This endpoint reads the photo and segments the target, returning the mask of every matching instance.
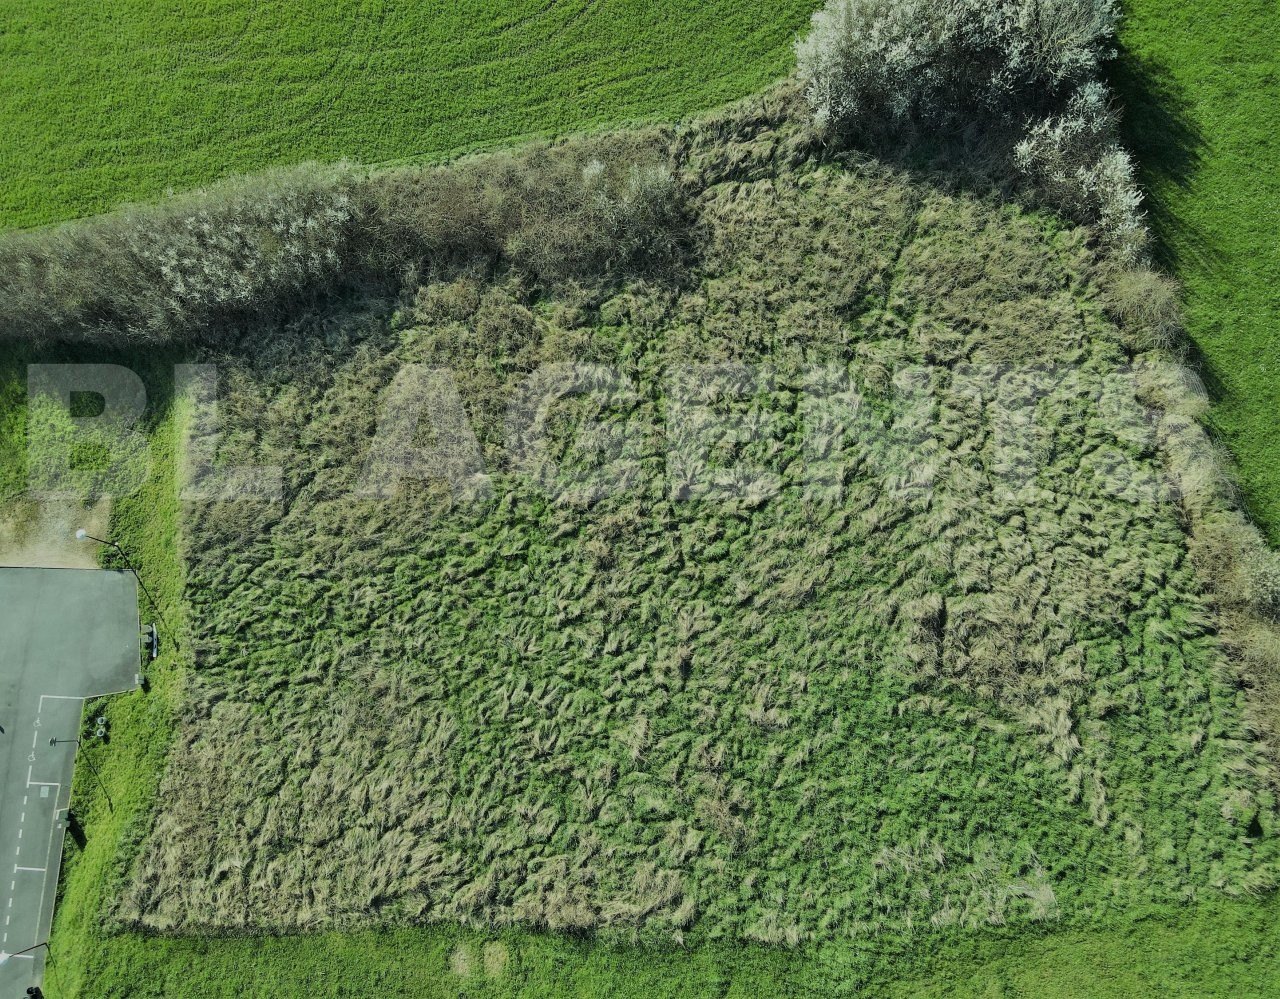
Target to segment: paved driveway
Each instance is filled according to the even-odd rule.
[[[47,951],[20,952],[49,939],[63,842],[63,818],[68,807],[77,744],[71,742],[50,746],[50,739],[75,739],[80,733],[82,707],[86,698],[135,689],[141,654],[136,580],[131,573],[80,569],[0,568],[0,751],[0,997],[22,995],[26,987],[43,981]]]

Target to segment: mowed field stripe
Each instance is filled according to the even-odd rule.
[[[305,160],[378,162],[445,155],[526,135],[556,133],[636,119],[684,115],[752,92],[791,70],[793,41],[818,5],[810,0],[748,0],[734,4],[671,0],[642,6],[622,0],[475,2],[457,5],[401,5],[378,0],[305,0],[285,6],[236,0],[155,10],[127,0],[74,0],[57,6],[38,0],[13,0],[0,13],[0,55],[5,61],[6,86],[0,90],[0,117],[8,124],[0,141],[0,227],[23,227],[101,212],[126,201],[147,199],[230,175]]]

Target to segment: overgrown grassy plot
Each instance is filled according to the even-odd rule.
[[[803,140],[787,120],[726,116],[670,140],[692,201],[697,263],[685,285],[535,283],[527,272],[453,264],[400,306],[351,307],[244,344],[227,391],[225,457],[281,462],[289,501],[275,513],[232,503],[192,509],[183,527],[200,662],[154,828],[116,915],[124,924],[162,930],[304,929],[412,919],[589,930],[626,939],[729,938],[795,944],[1098,915],[1142,901],[1181,901],[1268,884],[1274,841],[1258,839],[1275,806],[1184,557],[1185,539],[1147,441],[1116,422],[1108,378],[1125,357],[1098,304],[1093,259],[1079,234],[867,164],[801,165]],[[596,415],[629,436],[630,489],[593,505],[559,501],[502,464],[502,419],[517,384],[541,363],[574,360],[614,365],[633,383],[633,402]],[[353,499],[380,392],[405,362],[453,367],[495,480],[492,501],[453,505],[438,482],[385,502]],[[854,431],[832,438],[824,455],[846,492],[837,501],[810,493],[799,386],[813,365],[851,377],[871,417],[898,414],[906,376],[928,388],[888,446]],[[768,363],[772,386],[713,396],[762,432],[710,449],[691,441],[668,460],[661,434],[680,363]],[[1005,391],[1039,400],[1026,469],[1007,468],[988,370],[1006,370]],[[713,493],[743,460],[770,471],[773,485],[718,499]],[[1131,494],[1105,472],[1116,464],[1136,470]]]
[[[791,40],[804,26],[813,2],[712,4],[672,0],[657,4],[469,0],[463,3],[427,5],[372,0],[277,5],[221,0],[198,4],[146,4],[131,0],[59,3],[19,0],[0,10],[0,58],[5,66],[0,113],[7,126],[0,147],[0,227],[28,226],[101,212],[124,201],[149,199],[239,173],[305,160],[378,162],[409,157],[452,155],[477,145],[651,116],[675,117],[749,93],[787,72]]]

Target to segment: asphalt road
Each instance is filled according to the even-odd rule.
[[[0,568],[0,853],[0,999],[23,996],[28,986],[43,983],[48,950],[37,946],[49,938],[77,743],[50,744],[50,739],[77,739],[85,699],[134,689],[141,659],[137,585],[131,572],[70,569]]]

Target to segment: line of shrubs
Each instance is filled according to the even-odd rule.
[[[404,274],[445,259],[507,258],[543,282],[601,274],[618,267],[666,267],[679,258],[684,221],[679,191],[669,169],[653,155],[599,158],[599,142],[582,141],[478,158],[449,167],[413,168],[370,174],[349,166],[322,167],[312,164],[240,178],[158,204],[131,206],[98,218],[8,235],[0,240],[0,339],[30,343],[87,342],[115,347],[187,340],[214,341],[232,335],[246,320],[289,313],[336,292],[373,283],[396,286]]]
[[[432,168],[412,167],[370,174],[351,167],[304,166],[246,177],[159,204],[130,207],[103,217],[0,238],[0,340],[86,342],[116,346],[227,338],[249,320],[294,312],[319,298],[372,283],[396,287],[404,276],[453,258],[507,260],[544,282],[601,275],[618,268],[677,268],[687,236],[680,189],[659,153],[664,144],[634,133],[530,148]],[[1138,260],[1146,240],[1132,164],[1116,140],[1116,115],[1097,72],[1114,35],[1117,13],[1113,0],[829,0],[798,47],[799,71],[817,125],[841,133],[1017,123],[1023,135],[1008,159],[1050,205],[1095,225],[1120,259]]]

